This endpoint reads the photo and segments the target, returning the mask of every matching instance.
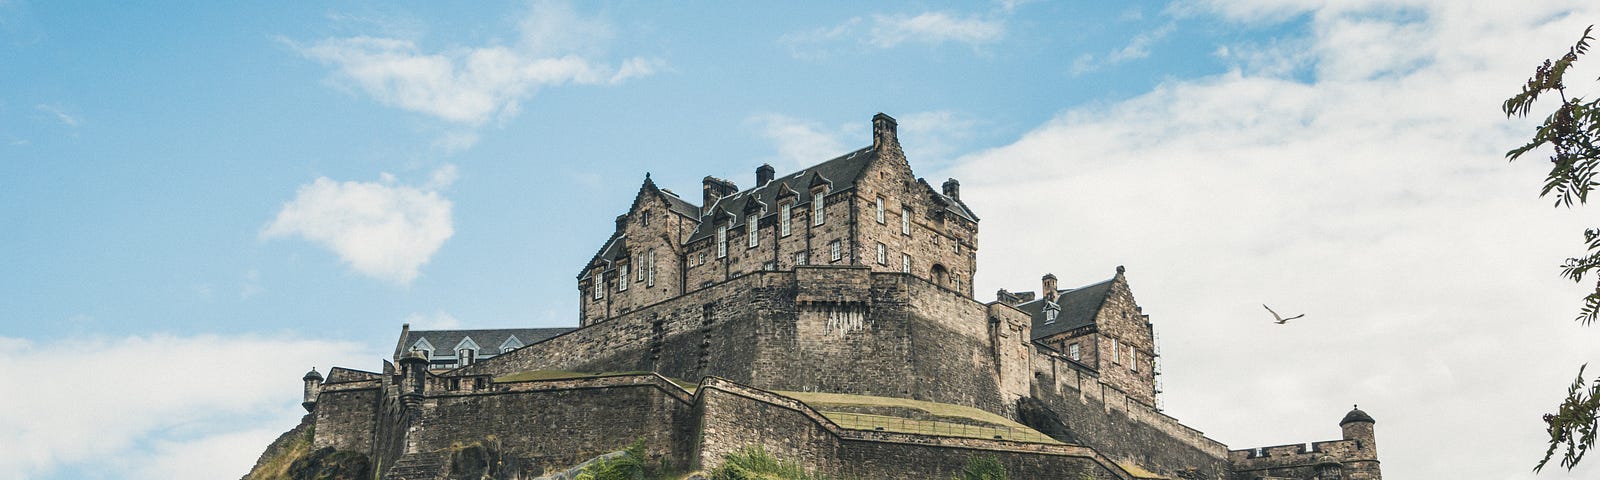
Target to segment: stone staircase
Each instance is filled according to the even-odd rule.
[[[446,453],[421,453],[417,454],[405,454],[390,468],[383,478],[385,480],[435,480],[442,477],[447,467],[448,457]]]

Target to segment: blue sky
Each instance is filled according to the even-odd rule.
[[[771,162],[781,174],[869,143],[869,117],[879,111],[896,116],[914,170],[933,181],[955,176],[983,223],[977,291],[1028,290],[1048,270],[1068,284],[1091,284],[1126,264],[1136,293],[1163,335],[1167,411],[1235,448],[1336,438],[1338,417],[1356,401],[1377,418],[1385,468],[1394,478],[1524,478],[1540,446],[1538,422],[1600,337],[1567,321],[1583,289],[1558,279],[1555,263],[1580,250],[1585,210],[1555,210],[1537,196],[1539,161],[1506,165],[1500,155],[1525,135],[1530,122],[1505,120],[1497,108],[1541,59],[1561,53],[1600,12],[1586,3],[1268,1],[902,3],[816,2],[779,7],[641,3],[303,4],[74,5],[0,0],[0,248],[0,343],[20,359],[0,380],[14,385],[33,371],[57,371],[47,394],[20,401],[42,415],[0,412],[0,438],[42,438],[25,451],[0,453],[0,469],[32,478],[209,478],[241,475],[269,440],[295,422],[299,374],[312,365],[374,369],[403,322],[435,327],[571,326],[576,323],[574,274],[606,237],[647,171],[662,186],[692,195],[705,174],[750,184],[755,166]],[[1264,328],[1262,302],[1309,317],[1294,330]],[[108,386],[132,396],[114,404],[80,400]],[[134,380],[164,370],[161,390]],[[50,426],[40,418],[77,418],[70,427]],[[1580,61],[1582,79],[1600,70]]]

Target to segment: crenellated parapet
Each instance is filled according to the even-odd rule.
[[[1373,426],[1375,422],[1369,415],[1355,407],[1341,421],[1343,439],[1234,450],[1228,452],[1228,458],[1236,472],[1246,479],[1259,478],[1320,479],[1366,480],[1381,479]]]

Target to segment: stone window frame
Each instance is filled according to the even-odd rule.
[[[886,265],[887,261],[887,245],[881,242],[878,242],[876,248],[876,260],[878,264],[882,265]]]
[[[842,245],[840,240],[836,239],[829,243],[831,262],[839,262],[842,258]]]
[[[591,288],[592,292],[592,300],[600,300],[604,298],[604,286],[603,273],[596,275],[595,281]]]
[[[876,204],[875,217],[878,224],[886,224],[886,219],[884,203],[884,197],[878,196],[876,199]]]
[[[646,276],[646,287],[652,287],[655,285],[656,267],[655,249],[651,249],[647,251],[645,268],[649,271]]]
[[[618,276],[619,280],[617,283],[617,288],[618,292],[622,292],[627,291],[630,284],[629,277],[630,263],[624,263],[618,266]]]
[[[1128,362],[1129,368],[1131,372],[1138,372],[1138,353],[1137,349],[1129,349],[1129,358]]]
[[[825,224],[825,207],[826,187],[819,187],[812,191],[812,198],[811,213],[813,226],[821,226]]]
[[[727,241],[729,225],[727,224],[717,226],[716,239],[717,258],[726,258],[728,254]]]
[[[911,273],[912,269],[912,260],[911,256],[907,253],[902,253],[902,264],[901,273]]]
[[[1119,344],[1118,340],[1114,338],[1110,338],[1112,346],[1113,356],[1113,364],[1121,364],[1121,356],[1120,351]]]
[[[780,237],[786,237],[792,234],[792,202],[785,201],[780,203],[779,208],[779,229]]]
[[[746,224],[747,248],[754,248],[759,246],[759,214],[752,213],[746,216]]]
[[[803,250],[794,253],[794,265],[801,266],[808,265],[809,260],[809,256],[808,252]]]
[[[1069,353],[1069,359],[1076,361],[1081,361],[1081,355],[1080,344],[1076,342],[1070,344],[1068,349]]]
[[[901,224],[901,233],[904,235],[911,235],[911,217],[914,211],[909,207],[902,207]]]

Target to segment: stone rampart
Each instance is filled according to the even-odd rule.
[[[449,373],[448,377],[493,376],[536,370],[599,372],[651,371],[690,381],[710,375],[773,390],[820,391],[899,397],[970,406],[1008,415],[1014,412],[1014,399],[1001,394],[999,354],[1007,351],[1020,360],[1007,365],[1020,371],[1009,378],[1026,378],[1027,337],[1012,329],[989,329],[988,306],[909,274],[875,273],[864,267],[809,266],[786,272],[756,272],[600,322]]]
[[[1172,475],[1182,470],[1197,467],[1213,476],[1228,471],[1228,451],[1225,445],[1138,401],[1100,380],[1095,371],[1041,348],[1034,357],[1036,378],[1034,396],[1058,414],[1080,442],[1118,460],[1133,462],[1161,473]]]

